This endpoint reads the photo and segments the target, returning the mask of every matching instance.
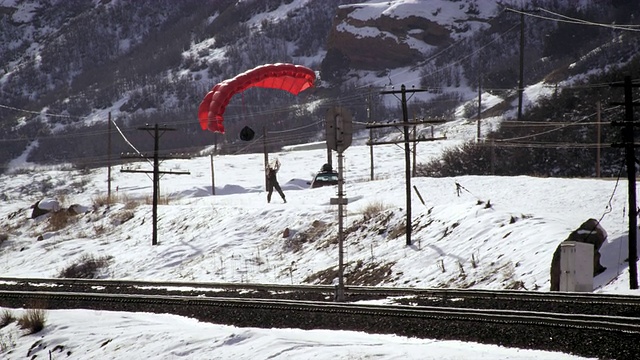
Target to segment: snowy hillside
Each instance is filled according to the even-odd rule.
[[[277,193],[268,205],[264,189],[263,154],[254,154],[213,157],[213,172],[210,157],[165,161],[161,167],[167,171],[189,171],[190,175],[164,175],[161,181],[159,214],[159,245],[151,246],[151,179],[143,174],[112,171],[112,191],[116,200],[111,207],[102,204],[107,190],[107,168],[84,172],[72,170],[48,170],[38,167],[2,176],[1,191],[5,200],[0,216],[7,239],[2,244],[0,272],[7,276],[56,277],[64,267],[84,257],[106,257],[112,260],[99,276],[109,278],[291,283],[330,283],[337,264],[337,207],[329,204],[336,187],[309,189],[307,184],[326,159],[325,149],[275,153],[283,165],[278,177],[289,202],[282,204]],[[557,245],[589,218],[598,219],[608,234],[602,261],[607,270],[595,279],[596,292],[619,292],[628,283],[626,270],[627,230],[625,181],[612,179],[565,179],[518,177],[465,176],[456,178],[413,178],[412,183],[425,201],[423,205],[412,188],[413,245],[405,246],[404,148],[392,145],[374,147],[375,181],[370,181],[369,146],[354,145],[345,151],[347,209],[345,246],[348,284],[351,275],[359,284],[400,286],[548,290],[550,260]],[[55,226],[46,215],[31,220],[32,204],[49,197],[59,201],[63,209],[75,203],[88,208],[88,212],[68,218],[66,224]],[[460,144],[460,139],[420,144],[417,149],[418,161],[426,161],[439,155],[443,149]],[[140,169],[149,169],[151,164],[137,163]],[[211,195],[211,182],[215,182],[216,196]],[[282,236],[287,228],[290,236]]]
[[[325,110],[337,104],[350,107],[359,128],[368,120],[387,121],[400,118],[398,97],[379,94],[380,89],[423,87],[430,90],[409,99],[410,118],[448,116],[450,123],[418,129],[420,136],[446,136],[446,140],[417,143],[417,164],[439,159],[443,152],[476,138],[477,97],[491,112],[482,118],[481,138],[497,130],[502,122],[515,116],[520,15],[504,11],[502,5],[522,2],[395,0],[391,1],[229,0],[145,0],[135,1],[0,0],[0,238],[0,273],[2,277],[58,277],[66,268],[97,259],[96,278],[294,284],[335,284],[338,265],[338,208],[329,202],[336,196],[336,186],[309,189],[309,182],[327,159],[327,150],[281,145],[323,140]],[[597,219],[608,236],[600,250],[605,271],[594,278],[594,292],[640,295],[639,290],[629,290],[627,181],[623,178],[563,178],[520,176],[415,177],[411,179],[412,244],[406,245],[406,210],[405,154],[403,145],[366,146],[360,136],[345,152],[345,283],[356,285],[549,291],[551,258],[558,245],[588,219]],[[44,331],[26,336],[14,322],[0,329],[0,358],[99,359],[365,359],[582,359],[578,356],[457,342],[317,330],[251,329],[206,324],[176,316],[79,310],[50,310]],[[524,110],[591,74],[632,62],[639,44],[631,32],[527,18]],[[309,66],[321,75],[315,89],[294,99],[278,94],[248,91],[233,100],[225,116],[228,131],[225,137],[199,129],[196,106],[212,85],[258,64],[288,62]],[[148,133],[136,129],[145,123],[164,123],[178,129],[162,139],[162,151],[195,153],[215,143],[228,154],[162,161],[160,185],[158,245],[152,245],[152,175],[119,171],[123,168],[152,171],[150,162],[125,163],[114,154],[153,147]],[[595,22],[635,23],[638,4],[567,0],[536,2],[541,6]],[[288,201],[283,203],[277,193],[266,203],[263,146],[283,163],[278,178]],[[595,101],[581,105],[583,94],[572,92],[557,114],[543,115],[569,123],[585,120]],[[239,142],[236,131],[247,124],[269,136],[269,141]],[[524,157],[506,156],[500,160],[531,166]],[[363,51],[384,50],[388,63]],[[108,116],[120,127],[107,136]],[[550,147],[541,163],[560,153]],[[35,207],[53,212],[35,217]],[[108,158],[123,165],[105,167]],[[611,160],[608,171],[621,172]],[[393,131],[386,139],[401,138]],[[111,189],[111,205],[105,198]]]
[[[378,122],[399,118],[397,101],[391,96],[379,96],[379,89],[402,86],[426,88],[430,91],[412,97],[409,109],[413,118],[444,116],[461,120],[453,111],[466,102],[468,107],[463,117],[470,117],[477,96],[478,80],[482,73],[483,98],[491,98],[503,104],[500,112],[513,112],[519,61],[519,15],[505,9],[521,7],[519,2],[445,1],[370,1],[354,3],[346,0],[308,1],[263,0],[259,1],[141,0],[134,3],[121,1],[88,1],[0,0],[0,138],[0,169],[5,172],[8,163],[30,148],[29,159],[41,163],[67,163],[90,167],[106,165],[106,125],[110,114],[129,137],[145,138],[136,132],[136,126],[148,123],[168,124],[179,129],[163,145],[171,152],[191,152],[216,142],[230,154],[238,131],[246,125],[273,131],[309,126],[288,138],[272,139],[277,146],[317,140],[318,124],[328,108],[336,104],[348,105],[357,121],[366,121],[371,113]],[[588,75],[630,60],[637,52],[634,38],[626,31],[614,37],[607,28],[564,24],[550,14],[547,19],[527,17],[524,80],[526,86],[546,80],[555,85],[571,76]],[[201,132],[194,114],[206,91],[219,82],[259,65],[286,62],[308,66],[321,76],[315,89],[296,99],[276,92],[247,91],[232,101],[226,112],[228,135],[220,136]],[[569,14],[591,22],[631,24],[638,5],[589,1],[544,1],[535,3],[547,10]],[[128,149],[125,143],[116,140],[112,145],[115,154]]]
[[[0,209],[0,273],[6,277],[56,277],[64,269],[88,258],[105,260],[98,278],[227,282],[306,283],[332,283],[337,266],[337,209],[328,200],[336,195],[335,187],[309,189],[307,183],[326,159],[325,149],[271,153],[283,163],[278,177],[288,201],[284,205],[276,193],[271,203],[266,203],[262,154],[213,156],[216,195],[212,195],[211,157],[166,161],[161,166],[164,170],[189,171],[191,175],[164,175],[161,180],[162,203],[159,207],[159,244],[152,247],[151,179],[143,174],[122,173],[112,168],[112,189],[116,202],[109,207],[102,203],[107,189],[107,168],[81,171],[25,164],[10,175],[0,175],[0,190],[5,204]],[[550,259],[557,245],[584,221],[596,217],[608,234],[600,262],[608,269],[594,279],[595,292],[638,294],[638,290],[628,290],[626,194],[626,181],[613,179],[570,179],[522,177],[466,176],[454,178],[412,178],[412,182],[425,201],[424,205],[412,191],[413,223],[413,244],[407,247],[403,230],[405,217],[404,148],[392,145],[374,147],[375,181],[370,181],[369,148],[357,142],[345,151],[347,207],[345,249],[345,283],[396,286],[548,290]],[[0,329],[3,359],[21,359],[25,354],[74,358],[128,359],[138,357],[153,359],[206,358],[266,359],[349,359],[373,356],[389,359],[584,359],[572,355],[459,342],[319,330],[273,329],[252,329],[203,323],[171,315],[75,310],[49,310],[44,331],[25,336],[15,323]],[[417,157],[422,162],[439,155],[443,149],[455,146],[475,131],[475,124],[461,124],[447,131],[461,138],[418,144]],[[86,213],[68,217],[64,224],[47,215],[32,219],[32,204],[43,199],[56,200],[65,208],[75,204],[88,207]],[[149,169],[151,164],[139,163],[139,169]]]

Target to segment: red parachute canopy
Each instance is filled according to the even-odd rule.
[[[224,133],[223,116],[226,107],[233,95],[252,87],[259,87],[285,90],[295,95],[306,89],[314,86],[315,76],[314,71],[306,67],[292,64],[279,63],[273,64],[262,65],[242,73],[231,79],[228,79],[216,85],[205,96],[199,107],[198,116],[202,129],[217,132]]]

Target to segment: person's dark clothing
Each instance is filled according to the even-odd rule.
[[[267,197],[267,201],[270,202],[274,187],[276,190],[286,204],[286,201],[285,196],[278,182],[277,177],[277,169],[267,168],[267,190],[268,192]]]

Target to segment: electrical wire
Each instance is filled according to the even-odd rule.
[[[80,118],[68,115],[56,114],[44,112],[41,112],[18,108],[6,105],[0,104],[0,108],[26,113],[38,115],[43,115],[52,117],[71,118]]]
[[[538,7],[537,10],[551,14],[567,20],[574,23],[579,24],[594,26],[598,26],[620,30],[640,31],[640,25],[622,25],[610,24],[598,23],[586,20],[571,17],[557,13],[551,11],[540,7]]]
[[[510,8],[506,8],[506,10],[523,15],[540,19],[579,25],[597,26],[607,28],[619,30],[629,31],[636,32],[640,32],[640,29],[636,28],[640,25],[621,25],[598,23],[576,18],[569,17],[567,16],[552,12],[543,8],[538,7],[537,10],[545,12],[561,17],[561,19],[555,18],[534,14],[530,12],[526,11],[522,11]]]
[[[540,132],[533,134],[505,139],[494,139],[494,141],[499,143],[504,142],[508,142],[516,140],[529,139],[538,136],[547,134],[564,129],[575,124],[580,123],[585,120],[597,114],[598,113],[593,113],[595,114],[588,115],[580,119],[566,124],[550,130]],[[602,111],[607,111],[615,108],[608,108]]]

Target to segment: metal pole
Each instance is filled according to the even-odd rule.
[[[338,227],[339,249],[339,257],[338,280],[338,287],[336,296],[336,300],[340,302],[344,301],[344,263],[343,259],[344,255],[343,244],[344,240],[343,227],[343,200],[344,196],[343,189],[343,185],[344,181],[343,176],[343,158],[342,151],[338,151],[338,203]]]

